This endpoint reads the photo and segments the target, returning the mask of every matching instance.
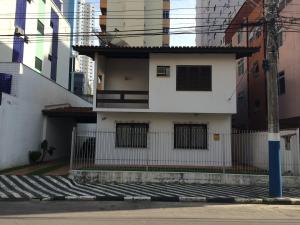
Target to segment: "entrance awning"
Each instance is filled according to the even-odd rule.
[[[44,115],[51,118],[66,118],[73,119],[78,123],[96,123],[97,121],[97,116],[96,112],[94,112],[92,108],[86,107],[59,107],[61,108],[47,109],[46,109],[42,111],[43,115]]]

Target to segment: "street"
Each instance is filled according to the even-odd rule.
[[[300,206],[268,205],[223,205],[196,203],[171,203],[149,202],[75,202],[68,201],[58,202],[42,202],[38,201],[24,202],[5,202],[3,200],[0,204],[0,225],[48,225],[52,224],[59,225],[81,225],[85,224],[90,225],[135,225],[139,224],[154,225],[173,225],[186,224],[190,225],[199,224],[203,225],[214,224],[222,225],[237,224],[300,224]]]

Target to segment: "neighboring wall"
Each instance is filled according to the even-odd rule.
[[[43,120],[42,111],[46,105],[69,104],[72,106],[91,107],[91,105],[68,91],[51,80],[39,74],[22,64],[14,63],[0,63],[0,72],[8,73],[13,75],[12,95],[3,94],[2,101],[0,108],[0,169],[23,165],[28,163],[28,151],[37,150],[43,138]],[[64,119],[64,125],[59,123],[63,121],[53,121],[49,120],[48,135],[50,144],[58,148],[56,158],[65,151],[64,147],[69,145],[68,140],[68,129],[61,129],[71,123]],[[55,122],[58,127],[53,128],[51,124]],[[51,134],[55,134],[58,139],[54,138]]]
[[[146,113],[98,113],[97,119],[96,156],[96,164],[125,165],[156,165],[209,166],[231,166],[231,115],[207,115],[201,114],[197,115],[191,114],[168,114]],[[174,123],[180,123],[207,124],[208,130],[208,149],[202,150],[174,149]],[[128,148],[115,148],[115,141],[116,123],[149,123],[148,146],[146,149],[140,148],[136,149]],[[219,133],[221,138],[217,141],[213,139],[213,133]]]
[[[196,24],[197,28],[196,29],[197,32],[196,37],[196,46],[217,46],[225,44],[223,39],[224,35],[221,31],[226,29],[231,20],[235,15],[245,0],[196,0],[196,18],[197,16]]]
[[[244,132],[234,131],[232,137],[232,149],[233,159],[235,164],[249,167],[249,169],[257,169],[268,170],[269,166],[268,153],[268,132]],[[300,175],[300,161],[299,138],[299,130],[289,130],[285,131],[281,131],[281,170],[284,175]]]
[[[300,79],[299,73],[300,69],[300,65],[299,61],[300,57],[300,36],[299,32],[282,32],[283,41],[283,45],[279,48],[279,72],[284,72],[285,86],[285,93],[279,96],[279,105],[280,119],[286,119],[300,116]],[[285,7],[281,13],[282,16],[286,16],[288,17],[293,16],[297,16],[300,9],[299,1],[293,0]],[[298,118],[297,127],[299,127],[300,123]],[[296,125],[295,121],[292,122]]]

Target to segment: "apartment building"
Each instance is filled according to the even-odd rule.
[[[254,0],[254,4],[245,3],[232,21],[232,25],[228,27],[225,38],[227,44],[234,46],[250,46],[260,47],[260,51],[247,58],[237,61],[237,72],[238,112],[233,121],[233,125],[240,128],[263,129],[267,129],[267,87],[266,74],[263,68],[263,62],[266,55],[265,42],[266,38],[265,31],[265,27],[261,25],[253,26],[236,26],[236,24],[259,21],[264,15],[263,0]],[[278,72],[279,115],[281,128],[295,128],[300,126],[300,111],[298,107],[298,90],[297,86],[300,81],[298,74],[299,69],[297,61],[299,57],[298,44],[300,40],[300,34],[293,32],[284,32],[284,27],[279,34],[280,45],[279,49]],[[282,1],[279,5],[280,15],[290,17],[292,12],[298,12],[300,7],[292,0]]]
[[[102,15],[100,17],[100,28],[101,26],[104,40],[106,37],[110,41],[115,38],[119,38],[130,46],[170,46],[170,0],[159,0],[151,1],[147,0],[131,1],[130,0],[118,1],[101,0],[100,7]]]
[[[95,30],[95,7],[93,4],[89,3],[85,0],[78,0],[77,5],[76,31],[76,35],[75,42],[76,45],[95,45],[96,43],[95,35],[93,33]],[[93,81],[94,71],[94,62],[89,57],[83,56],[78,56],[79,66],[79,71],[76,72],[81,72],[85,74],[84,94],[91,94],[92,92]]]
[[[197,25],[196,32],[196,46],[220,46],[224,45],[224,39],[225,31],[232,19],[238,11],[241,6],[246,0],[196,0],[196,27]]]
[[[71,120],[68,125],[63,125],[62,121],[54,120],[48,120],[48,128],[46,129],[44,125],[46,121],[41,111],[54,105],[89,106],[89,104],[80,98],[68,91],[69,85],[69,68],[70,46],[70,37],[61,34],[70,34],[70,25],[63,15],[62,10],[62,1],[56,0],[37,0],[33,1],[25,0],[6,0],[1,2],[5,7],[0,7],[0,17],[12,17],[9,19],[0,18],[0,35],[8,35],[0,37],[0,170],[11,167],[24,165],[29,163],[28,151],[34,151],[38,150],[42,140],[48,139],[51,145],[56,147],[58,155],[69,144],[65,141],[62,141],[66,127],[72,124]]]

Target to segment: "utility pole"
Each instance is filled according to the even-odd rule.
[[[264,63],[267,79],[268,112],[268,135],[269,157],[269,191],[270,197],[282,197],[282,182],[281,171],[280,148],[280,136],[278,104],[278,71],[277,67],[278,55],[278,32],[279,30],[276,23],[276,19],[278,15],[278,4],[279,0],[266,0],[265,11],[265,16],[267,33],[266,59]]]

